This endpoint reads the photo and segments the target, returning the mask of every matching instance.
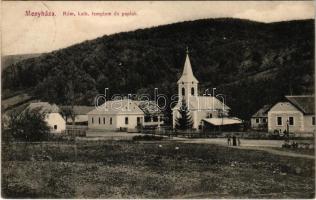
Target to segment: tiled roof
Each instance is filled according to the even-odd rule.
[[[251,116],[253,117],[267,117],[267,114],[269,110],[271,107],[271,105],[265,105],[260,109],[256,112],[256,113]]]
[[[306,95],[304,96],[285,96],[287,100],[300,110],[305,114],[315,114],[315,97],[313,96]]]
[[[139,107],[146,115],[158,115],[162,114],[162,111],[161,110],[156,103],[157,102],[151,101],[134,101]]]

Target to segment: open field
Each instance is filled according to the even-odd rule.
[[[84,141],[36,144],[15,143],[10,145],[2,144],[2,197],[73,198],[238,198],[314,198],[314,159],[309,159],[275,155],[262,151],[231,148],[214,144],[191,144],[174,141],[147,143],[132,141],[117,141],[106,140],[102,141]]]

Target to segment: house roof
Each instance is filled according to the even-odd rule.
[[[140,115],[144,114],[144,113],[133,100],[128,99],[124,99],[122,100],[118,100],[106,101],[105,103],[98,107],[95,108],[86,114],[89,114],[87,115],[104,114],[110,114],[108,115],[115,114],[140,114]]]
[[[96,108],[93,106],[75,106],[74,105],[73,110],[76,115],[86,115],[86,114]],[[71,108],[71,106],[61,106],[61,108]]]
[[[191,110],[212,110],[210,109],[220,110],[224,108],[226,110],[230,110],[230,107],[225,104],[215,97],[211,96],[190,96],[188,100],[189,103],[188,108]],[[172,109],[179,109],[181,105],[181,101],[178,101],[177,105]]]
[[[238,118],[234,117],[234,118],[223,117],[225,118],[206,118],[202,120],[212,125],[217,126],[224,125],[241,124],[242,122],[242,120]]]
[[[265,105],[261,108],[254,114],[252,115],[253,119],[255,117],[267,117],[267,114],[269,110],[272,106],[273,105],[267,104],[269,105]]]
[[[315,112],[315,97],[310,95],[304,95],[300,96],[285,96],[287,100],[297,108],[300,110],[305,114],[314,114]]]
[[[27,108],[31,110],[36,109],[40,109],[41,112],[52,113],[59,113],[60,109],[59,108],[56,104],[51,104],[47,102],[36,102],[34,103],[30,103],[28,107]]]
[[[159,115],[163,114],[161,110],[158,105],[157,105],[155,101],[134,101],[145,114],[146,115]]]
[[[193,73],[189,57],[188,53],[187,53],[185,62],[183,71],[182,75],[178,81],[177,84],[178,82],[178,84],[183,82],[186,83],[192,83],[190,82],[198,83],[198,81],[195,77]]]

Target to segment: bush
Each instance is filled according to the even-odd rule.
[[[46,122],[45,121],[46,114],[47,113],[39,111],[42,110],[40,108],[36,109],[28,109],[28,108],[21,113],[20,114],[16,112],[11,113],[8,127],[10,131],[10,132],[15,139],[26,141],[41,141],[47,139],[49,134],[50,129]]]

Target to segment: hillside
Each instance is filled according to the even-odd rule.
[[[17,55],[6,55],[2,57],[2,61],[1,70],[5,69],[7,67],[15,64],[21,61],[26,59],[40,56],[42,54],[21,54]]]
[[[224,18],[222,19],[208,19],[185,22],[105,36],[78,44],[33,58],[27,59],[7,67],[2,74],[3,87],[6,91],[30,89],[35,89],[31,95],[37,98],[59,104],[67,104],[71,103],[88,105],[93,103],[93,99],[97,93],[103,93],[106,86],[111,94],[144,93],[153,94],[154,88],[158,86],[159,92],[170,96],[177,93],[176,82],[182,71],[185,55],[185,47],[189,45],[191,62],[194,72],[200,83],[200,94],[206,88],[217,87],[216,92],[226,94],[226,101],[236,115],[247,120],[255,111],[265,104],[274,102],[282,98],[286,94],[300,94],[313,93],[314,77],[314,20],[305,20],[271,23],[262,23],[245,20]]]

